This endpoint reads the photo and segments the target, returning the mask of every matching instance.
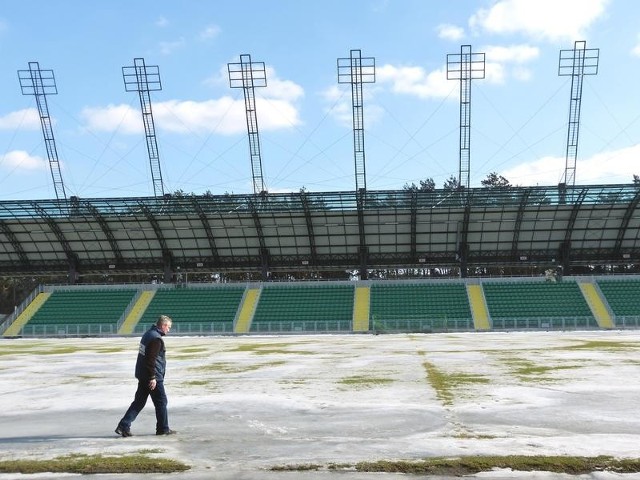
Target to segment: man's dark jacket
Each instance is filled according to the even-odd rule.
[[[155,324],[141,338],[135,370],[135,377],[140,381],[148,381],[155,379],[159,382],[163,382],[166,369],[165,346],[162,337],[164,334]]]

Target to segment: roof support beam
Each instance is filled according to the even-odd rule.
[[[309,242],[311,261],[311,265],[315,267],[317,264],[317,252],[315,242],[315,237],[313,225],[310,211],[309,206],[309,202],[306,193],[301,191],[300,195],[306,222]]]
[[[60,229],[59,225],[55,221],[45,210],[41,205],[33,201],[31,203],[34,209],[40,214],[56,237],[62,247],[67,259],[68,265],[68,279],[70,284],[75,284],[77,273],[78,263],[79,263],[77,254],[72,249],[68,241]]]
[[[639,189],[635,196],[629,204],[622,219],[614,247],[614,251],[613,253],[615,257],[619,257],[621,255],[622,243],[624,239],[628,226],[633,214],[637,207],[640,202],[640,191]]]
[[[164,273],[164,283],[171,283],[173,275],[173,256],[168,248],[166,240],[163,235],[160,227],[155,217],[148,207],[142,201],[138,203],[141,210],[151,225],[161,247]]]
[[[105,219],[100,212],[96,209],[94,205],[89,202],[85,202],[85,205],[91,213],[101,228],[112,250],[114,257],[116,261],[116,265],[121,266],[124,264],[122,253],[119,248],[112,231],[109,226]],[[73,196],[72,199],[73,202]]]

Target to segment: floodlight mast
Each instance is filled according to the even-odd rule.
[[[471,79],[485,79],[485,54],[472,52],[472,45],[461,45],[460,54],[447,54],[447,79],[459,80],[460,94],[460,124],[459,133],[460,137],[459,154],[459,178],[458,176],[459,187],[468,190],[470,186],[470,133],[471,111]]]
[[[565,171],[562,184],[569,186],[575,186],[575,179],[579,134],[579,129],[583,84],[583,76],[588,75],[598,75],[599,49],[586,49],[586,41],[575,41],[573,50],[560,50],[558,76],[572,76],[569,116],[566,151]]]
[[[50,117],[46,96],[52,94],[57,94],[57,89],[53,70],[40,70],[38,62],[29,62],[29,70],[19,70],[18,75],[21,88],[23,95],[34,95],[36,100],[50,168],[54,186],[55,194],[58,201],[67,201],[66,193],[62,177],[53,130]]]
[[[363,98],[362,83],[375,83],[375,57],[362,57],[359,49],[350,50],[350,58],[337,58],[338,84],[346,83],[351,84],[352,100],[352,114],[354,149],[355,178],[356,182],[356,192],[366,192],[366,172],[364,131],[363,108]]]
[[[155,197],[162,197],[165,193],[162,176],[151,103],[150,91],[158,91],[162,90],[158,66],[146,66],[143,58],[134,58],[134,66],[122,67],[123,78],[125,87],[125,91],[130,92],[134,91],[139,93],[139,97],[143,122],[145,130],[146,142],[152,178],[154,194]]]
[[[266,71],[264,62],[252,62],[250,54],[242,54],[240,57],[240,62],[232,63],[228,63],[228,71],[230,86],[232,88],[242,88],[244,95],[247,128],[251,161],[253,186],[254,194],[266,194],[267,190],[264,182],[262,164],[260,143],[255,100],[255,87],[267,87],[266,75]]]

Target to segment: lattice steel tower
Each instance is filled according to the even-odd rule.
[[[157,91],[162,90],[158,66],[146,66],[143,58],[134,58],[134,66],[122,67],[123,78],[126,92],[138,92],[140,101],[143,122],[145,130],[146,142],[152,178],[154,192],[154,196],[159,197],[164,196],[165,191],[162,176],[151,103],[150,91]]]
[[[447,54],[447,79],[460,80],[460,126],[459,133],[460,137],[459,156],[459,187],[463,188],[468,190],[470,185],[470,133],[471,111],[471,79],[485,79],[485,53],[473,53],[471,45],[462,45],[459,54]]]
[[[596,75],[598,71],[599,49],[586,49],[586,41],[575,41],[573,50],[560,50],[558,76],[572,76],[566,153],[565,171],[562,183],[568,186],[575,186],[575,178],[579,133],[579,129],[583,84],[583,76],[588,75]]]
[[[240,57],[240,62],[228,64],[228,71],[230,86],[232,88],[243,88],[248,136],[252,170],[252,174],[254,194],[263,194],[267,192],[264,181],[263,175],[261,153],[258,124],[257,120],[255,98],[255,87],[267,87],[265,64],[262,62],[252,62],[250,54],[242,54]]]
[[[366,172],[364,135],[363,102],[362,83],[375,83],[375,57],[362,57],[360,49],[350,50],[350,58],[337,58],[338,84],[346,83],[351,84],[352,99],[353,137],[355,172],[356,188],[356,192],[366,191]]]
[[[56,145],[47,102],[46,95],[57,94],[57,89],[53,70],[40,70],[38,62],[29,62],[29,70],[19,70],[18,75],[21,88],[23,95],[34,95],[36,100],[48,158],[56,196],[57,200],[67,200],[59,162]]]

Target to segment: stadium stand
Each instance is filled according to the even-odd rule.
[[[405,283],[373,283],[371,289],[371,307],[370,311],[372,327],[377,331],[437,331],[460,330],[473,330],[474,326],[464,282],[448,283]]]
[[[542,278],[429,280],[401,281],[362,281],[298,282],[235,284],[173,284],[122,286],[40,286],[1,327],[0,333],[4,336],[136,335],[145,330],[163,313],[174,318],[173,334],[325,333],[338,332],[376,333],[554,329],[573,330],[604,328],[640,328],[640,276],[628,278],[571,277],[555,282]]]
[[[483,283],[484,292],[492,323],[492,329],[575,329],[598,328],[598,325],[576,281],[565,280],[558,282],[536,281],[509,281],[487,282]]]
[[[138,332],[144,331],[157,320],[158,316],[162,314],[169,315],[173,320],[172,333],[234,333],[234,322],[245,290],[245,286],[220,286],[211,288],[177,287],[172,285],[165,288],[159,288],[133,331]]]
[[[23,333],[35,335],[82,335],[115,334],[126,309],[136,294],[136,289],[98,289],[64,289],[54,291],[35,313],[23,328]]]
[[[606,300],[614,316],[616,327],[627,327],[636,328],[640,326],[640,303],[638,300],[640,297],[640,280],[636,279],[625,279],[613,280],[599,279],[596,283]]]
[[[274,285],[267,285],[263,286],[250,329],[251,332],[324,332],[351,331],[354,306],[354,285],[347,283],[340,284]]]

